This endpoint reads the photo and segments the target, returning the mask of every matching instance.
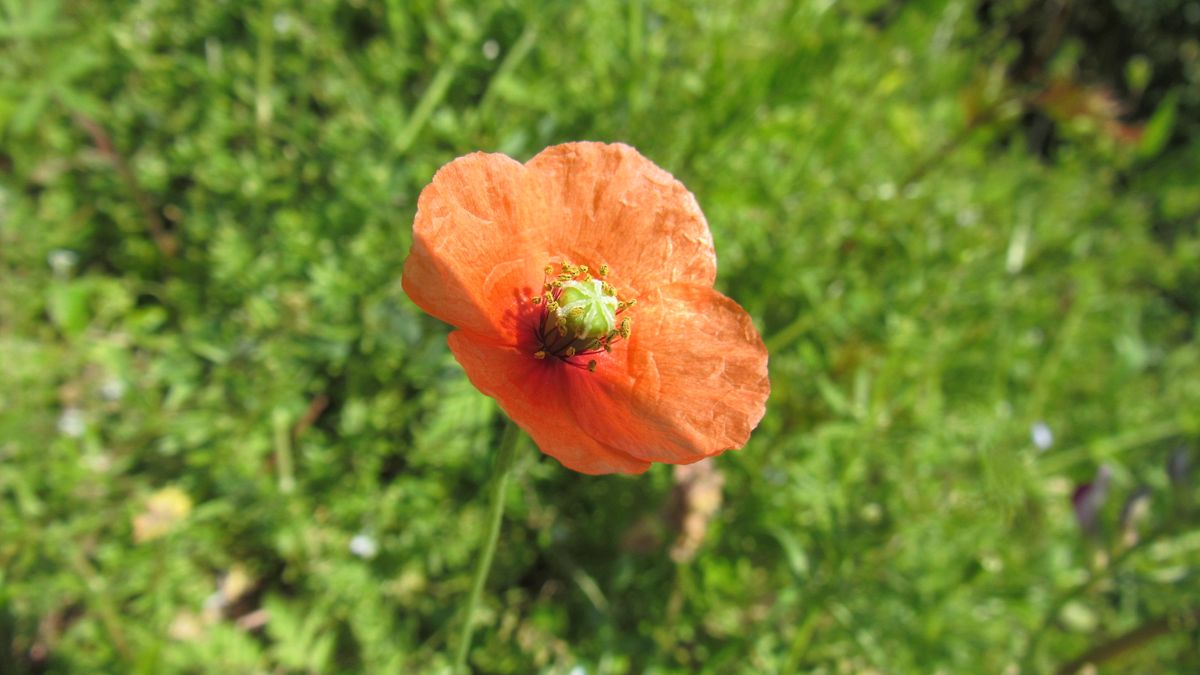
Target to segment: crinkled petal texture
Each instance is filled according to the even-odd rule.
[[[747,314],[735,303],[711,288],[717,269],[710,232],[696,201],[681,183],[626,145],[573,143],[549,148],[524,165],[502,155],[475,153],[446,164],[420,196],[412,250],[405,264],[403,284],[410,297],[430,314],[460,328],[449,336],[451,349],[475,386],[498,401],[507,414],[545,451],[569,468],[586,473],[641,473],[653,462],[688,463],[743,445],[762,417],[769,388],[766,351]],[[541,311],[528,300],[540,292],[544,265],[553,259],[610,267],[612,280],[624,297],[637,297],[632,336],[597,356],[597,371],[556,358],[534,359]]]
[[[709,228],[692,194],[681,183],[627,145],[582,142],[550,147],[523,165],[502,154],[475,153],[457,159],[440,169],[419,197],[411,251],[404,268],[402,286],[415,303],[435,317],[482,337],[514,344],[516,321],[526,312],[521,303],[540,291],[543,266],[551,259],[594,265],[609,264],[621,292],[634,298],[659,285],[681,281],[711,286],[716,276],[716,260]]]
[[[426,312],[446,322],[485,337],[515,334],[512,310],[541,289],[542,271],[548,256],[546,249],[548,219],[535,182],[521,163],[499,154],[474,153],[457,159],[441,168],[419,197],[412,248],[403,268],[402,284],[409,297]]]
[[[569,366],[555,359],[536,361],[528,353],[515,348],[481,342],[465,331],[454,331],[449,338],[449,346],[471,381],[479,390],[495,399],[516,424],[529,433],[538,447],[570,469],[589,474],[641,473],[650,467],[649,461],[637,458],[595,438],[584,431],[581,417],[597,413],[595,409],[581,410],[573,405],[573,391],[585,388],[589,373],[584,369]],[[615,407],[616,401],[607,400],[595,402],[607,408]]]
[[[614,280],[624,292],[636,297],[661,284],[683,281],[712,287],[716,277],[716,259],[709,227],[693,195],[676,179],[625,144],[571,143],[547,148],[526,165],[539,185],[548,216],[553,219],[551,249],[565,258],[587,264],[607,263],[615,273]]]
[[[745,444],[764,414],[769,388],[766,348],[747,314],[738,304],[711,288],[687,284],[673,284],[650,293],[635,315],[635,327],[627,344],[615,349],[602,367],[571,390],[575,409],[584,409],[592,402],[603,401],[604,405],[594,406],[598,414],[579,416],[583,430],[643,460],[685,465]]]

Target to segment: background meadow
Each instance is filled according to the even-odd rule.
[[[442,163],[479,148],[527,159],[549,144],[580,139],[627,142],[687,184],[708,215],[720,260],[719,287],[753,314],[771,351],[772,400],[751,443],[684,481],[663,465],[638,478],[582,476],[525,447],[471,657],[477,672],[614,673],[1042,673],[1096,658],[1102,672],[1200,672],[1200,523],[1197,519],[1200,416],[1200,2],[1185,0],[528,1],[242,2],[0,0],[0,672],[260,673],[441,672],[448,666],[484,525],[489,461],[503,421],[494,404],[472,388],[444,345],[448,328],[415,309],[399,287],[418,192]]]

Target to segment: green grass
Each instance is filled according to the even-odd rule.
[[[484,528],[490,456],[503,424],[495,405],[472,388],[444,345],[448,329],[410,304],[398,284],[418,192],[445,161],[480,148],[527,159],[557,141],[627,141],[687,184],[709,217],[720,260],[719,287],[753,314],[771,350],[772,395],[766,418],[745,449],[719,458],[725,498],[695,559],[677,564],[667,553],[675,534],[663,516],[674,483],[669,466],[636,478],[579,476],[525,447],[470,656],[478,672],[623,673],[1047,672],[1118,636],[1169,617],[1173,623],[1102,667],[1105,672],[1185,672],[1200,669],[1194,619],[1200,593],[1196,482],[1169,482],[1167,457],[1194,451],[1200,428],[1200,244],[1197,142],[1121,144],[1086,117],[1058,121],[1053,154],[1031,153],[1028,117],[1045,82],[1010,79],[1016,47],[964,2],[476,2],[191,3],[179,0],[97,3],[0,1],[0,672],[438,672],[449,665]],[[134,522],[153,493],[178,486],[193,507],[164,537],[134,539]],[[1070,495],[1105,465],[1113,475],[1096,537],[1080,532]],[[1144,484],[1150,496],[1137,547],[1124,544],[1118,521],[1123,500]],[[1074,76],[1075,49],[1057,51],[1044,76]],[[219,607],[221,581],[245,575],[249,589]],[[377,542],[377,556],[357,557],[349,544],[360,533]],[[1040,421],[1053,431],[1053,446],[1040,452],[1030,435]]]

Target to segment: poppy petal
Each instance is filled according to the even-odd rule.
[[[555,458],[568,468],[585,474],[642,473],[651,466],[648,461],[637,459],[601,443],[586,433],[578,422],[567,391],[577,379],[591,376],[586,370],[575,368],[555,359],[535,360],[528,354],[511,347],[484,342],[465,331],[453,331],[448,340],[452,351],[473,385],[485,394],[494,398],[511,419],[530,435],[541,450]]]
[[[743,446],[763,416],[770,387],[767,367],[768,353],[748,314],[734,301],[710,288],[688,284],[673,284],[650,293],[632,314],[632,332],[628,341],[618,343],[589,380],[582,380],[571,390],[576,410],[590,413],[577,415],[588,434],[641,460],[679,464],[688,463]]]
[[[542,287],[542,270],[546,261],[543,204],[536,196],[537,187],[523,166],[505,155],[476,153],[459,158],[441,168],[420,195],[413,230],[413,245],[404,266],[402,284],[405,291],[417,305],[440,320],[482,335],[511,335],[514,309]]]
[[[716,277],[716,261],[711,232],[695,198],[678,180],[627,145],[580,142],[549,147],[525,165],[539,181],[553,229],[550,245],[554,252],[577,264],[609,265],[614,273],[612,281],[623,294],[639,295],[659,285],[682,281],[711,287]]]

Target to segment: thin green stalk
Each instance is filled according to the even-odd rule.
[[[406,154],[417,139],[424,127],[446,95],[465,57],[465,51],[460,49],[453,52],[450,57],[442,62],[415,108],[396,137],[394,143],[394,151],[398,154]]]
[[[478,560],[469,597],[465,609],[461,636],[457,647],[453,673],[465,673],[467,657],[470,647],[474,625],[474,613],[489,573],[500,531],[505,502],[504,498],[513,469],[516,450],[521,436],[519,428],[510,420],[507,424],[497,452],[492,489],[488,531],[482,553]]]

